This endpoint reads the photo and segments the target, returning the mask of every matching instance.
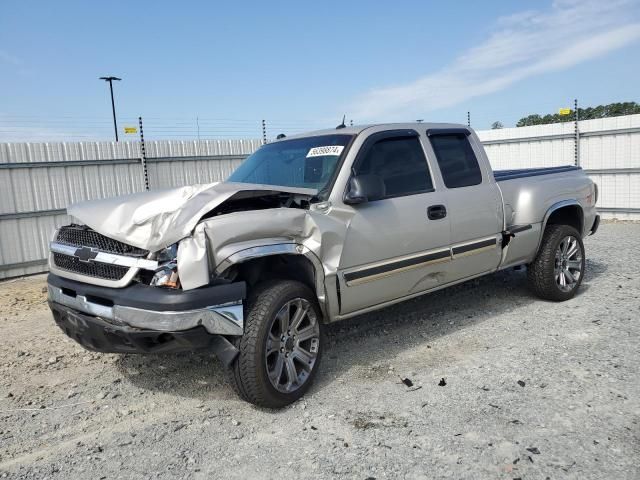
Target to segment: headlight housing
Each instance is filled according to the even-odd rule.
[[[160,264],[168,262],[175,261],[177,257],[178,243],[169,246],[159,251],[156,255],[156,259],[158,262]]]
[[[156,259],[159,263],[159,267],[155,272],[149,285],[154,286],[177,289],[180,288],[180,282],[177,270],[177,254],[178,244],[176,243],[160,251],[156,255]]]

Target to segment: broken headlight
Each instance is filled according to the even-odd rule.
[[[178,244],[176,243],[158,252],[155,259],[158,261],[159,267],[155,272],[149,285],[154,286],[170,288],[180,288],[180,282],[177,270],[177,254]]]
[[[156,253],[156,259],[160,265],[161,263],[176,261],[177,256],[178,244],[176,243],[163,249]]]

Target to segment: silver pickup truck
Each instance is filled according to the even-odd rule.
[[[503,269],[525,265],[532,290],[544,300],[561,301],[573,298],[585,274],[584,237],[598,229],[597,186],[576,166],[493,172],[482,146],[472,129],[452,124],[409,123],[345,127],[282,138],[267,144],[248,157],[226,182],[149,192],[71,205],[67,212],[79,222],[59,228],[50,246],[49,301],[55,320],[65,333],[88,349],[101,352],[152,353],[204,349],[213,351],[225,366],[233,386],[243,399],[267,407],[280,407],[295,401],[308,389],[318,369],[323,347],[323,326]]]

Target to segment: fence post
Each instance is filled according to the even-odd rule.
[[[142,118],[140,115],[139,120],[140,139],[141,145],[141,162],[143,170],[145,187],[145,190],[149,191],[149,179],[146,158],[146,154],[144,138],[143,131],[143,127]]]
[[[266,128],[266,122],[263,118],[262,123],[262,129],[263,145],[267,143]]]
[[[574,153],[574,162],[576,166],[580,166],[580,144],[579,123],[578,100],[574,98],[574,140],[575,144]]]

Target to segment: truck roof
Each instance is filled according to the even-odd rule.
[[[308,137],[326,135],[339,134],[356,135],[368,129],[374,129],[378,131],[402,129],[412,129],[417,130],[433,128],[470,128],[463,124],[445,123],[423,122],[406,122],[404,123],[388,123],[368,124],[349,126],[342,128],[335,128],[325,129],[301,133],[284,137],[276,141],[281,141],[291,139]]]

